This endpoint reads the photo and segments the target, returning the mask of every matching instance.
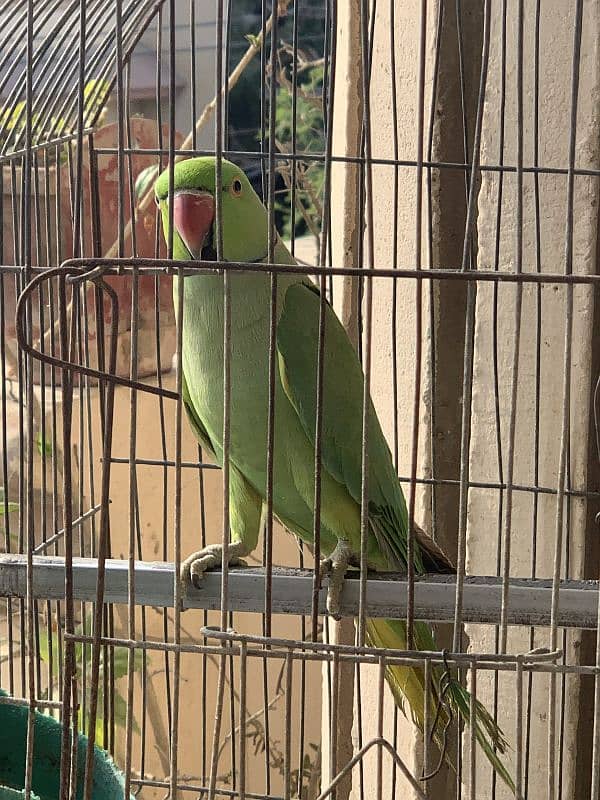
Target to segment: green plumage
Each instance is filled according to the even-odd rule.
[[[320,298],[316,286],[302,276],[284,273],[277,276],[275,413],[273,510],[276,516],[292,531],[311,545],[314,515],[314,460],[318,333]],[[232,481],[230,496],[232,540],[243,542],[248,553],[256,544],[266,489],[269,332],[271,277],[266,273],[245,271],[231,274],[231,349],[230,462]],[[360,552],[361,449],[363,372],[348,336],[331,307],[326,304],[322,431],[321,546],[325,556],[333,551],[340,539],[348,542],[355,558]],[[201,274],[184,278],[183,360],[184,402],[195,434],[222,464],[223,399],[223,328],[224,288],[222,275]],[[388,446],[373,406],[370,402],[368,441],[369,526],[367,551],[369,568],[394,571],[406,569],[408,512]],[[233,163],[222,161],[222,257],[229,262],[266,260],[268,215],[244,174]],[[430,698],[433,720],[443,669],[433,669],[432,685],[425,690],[421,668],[388,668],[388,680],[398,704],[408,701],[413,719],[422,729],[425,694]],[[177,203],[192,193],[215,194],[215,159],[195,158],[176,164],[174,186]],[[511,779],[497,754],[505,751],[504,737],[482,705],[477,706],[476,736],[494,767],[512,788]],[[367,627],[370,644],[389,648],[406,648],[405,623],[392,620],[370,620]],[[425,535],[419,532],[413,553],[416,573],[438,568],[447,571],[445,558]],[[469,694],[452,677],[445,699],[456,713],[469,722]],[[158,178],[155,194],[161,208],[165,237],[168,241],[168,172]],[[415,624],[415,643],[419,649],[436,650],[431,628],[422,623]],[[188,260],[193,254],[176,224],[173,234],[173,258]],[[275,262],[292,266],[295,262],[281,241],[276,241]],[[439,741],[444,719],[441,714],[434,736]],[[176,309],[178,288],[175,280],[174,293]]]

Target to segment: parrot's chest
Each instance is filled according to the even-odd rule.
[[[267,275],[232,274],[230,281],[230,333],[229,337],[231,444],[232,448],[246,447],[251,438],[255,448],[259,439],[266,438],[268,403],[269,281]],[[224,352],[224,292],[222,276],[196,276],[185,279],[184,297],[183,350],[183,369],[194,407],[212,436],[221,441],[223,428]],[[177,286],[173,295],[176,302]]]

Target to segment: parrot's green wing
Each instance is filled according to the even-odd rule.
[[[362,463],[360,443],[362,439],[363,373],[358,359],[346,332],[330,306],[325,304],[325,351],[323,389],[322,462],[329,474],[346,487],[353,499],[360,504]],[[298,282],[287,288],[277,329],[277,346],[281,379],[284,389],[297,413],[306,435],[314,445],[315,439],[316,397],[320,296],[318,289],[312,284]],[[369,516],[370,526],[390,564],[398,567],[406,565],[407,513],[405,501],[394,469],[390,452],[371,402],[369,412]]]
[[[182,397],[183,403],[187,416],[189,422],[199,443],[206,452],[211,456],[213,460],[217,461],[214,446],[206,429],[196,412],[193,405],[186,382],[185,375],[182,375]]]
[[[230,515],[231,537],[232,541],[241,541],[247,544],[250,552],[256,547],[261,524],[262,499],[234,464],[230,462]],[[222,464],[222,451],[220,447],[215,447],[206,429],[195,410],[190,396],[185,377],[182,375],[182,399],[190,425],[204,453],[209,455],[215,463]]]

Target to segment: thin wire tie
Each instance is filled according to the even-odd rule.
[[[454,715],[451,707],[448,703],[444,703],[444,699],[450,687],[452,681],[451,674],[451,669],[448,663],[448,652],[445,648],[441,653],[445,668],[440,680],[440,690],[435,716],[429,736],[431,742],[441,714],[442,706],[447,710],[448,718],[442,732],[443,743],[438,763],[434,770],[426,775],[422,775],[419,779],[423,782],[431,781],[440,771],[442,767],[446,756],[448,744],[447,733],[454,719]]]

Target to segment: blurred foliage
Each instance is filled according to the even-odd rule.
[[[6,152],[10,152],[23,146],[22,138],[25,132],[26,120],[26,101],[20,101],[14,105],[0,107],[0,148]],[[84,86],[84,128],[94,123],[101,124],[110,92],[110,85],[105,79],[92,79]],[[32,144],[36,145],[49,141],[70,131],[67,120],[61,117],[50,116],[34,112],[31,116]],[[60,159],[66,158],[65,148],[60,148],[61,152]],[[56,158],[56,153],[51,150],[49,155]]]
[[[106,750],[109,744],[105,739],[105,708],[104,697],[105,675],[111,676],[116,685],[112,697],[114,726],[124,729],[126,725],[126,699],[116,686],[118,680],[127,676],[128,668],[128,648],[115,647],[108,656],[109,670],[105,661],[106,650],[102,647],[99,672],[98,691],[98,701],[96,721],[96,743]],[[86,686],[86,703],[80,703],[78,711],[78,729],[87,734],[88,724],[87,713],[83,713],[89,706],[89,689],[91,682],[92,658],[92,645],[75,642],[76,671],[78,683]],[[53,688],[59,692],[58,668],[61,644],[58,631],[54,628],[49,638],[45,631],[40,628],[39,635],[39,656],[46,663],[53,662]],[[91,612],[86,617],[85,622],[76,626],[75,631],[76,635],[89,634],[93,626]],[[134,650],[134,671],[139,672],[143,664],[143,653],[139,650]],[[139,732],[139,727],[134,717],[131,725],[135,733]],[[48,696],[46,691],[42,696]],[[106,728],[110,730],[108,723]]]
[[[295,92],[296,96],[295,127],[294,118],[292,63],[289,50],[282,48],[280,59],[275,127],[275,145],[280,153],[302,154],[304,158],[278,162],[278,170],[284,181],[285,188],[279,195],[277,204],[281,217],[281,231],[285,237],[298,236],[308,231],[318,238],[321,224],[324,165],[321,160],[311,160],[311,154],[322,155],[325,147],[322,96],[324,69],[322,62],[306,62],[304,54],[298,53],[301,67],[297,71]],[[291,187],[295,183],[296,191],[294,198],[295,212],[292,216],[292,198]],[[289,57],[282,63],[282,52]],[[295,228],[292,233],[292,220]]]
[[[5,496],[5,491],[3,486],[0,486],[0,516],[19,510],[19,504],[15,502],[9,501],[7,503]]]
[[[297,0],[280,19],[278,28],[276,138],[280,152],[306,153],[309,157],[297,162],[295,181],[297,186],[295,235],[300,235],[308,230],[316,234],[320,225],[320,207],[319,196],[322,189],[322,165],[310,159],[310,154],[322,154],[324,149],[322,95],[326,0]],[[268,39],[266,50],[252,61],[229,96],[228,107],[229,133],[228,150],[260,154],[263,144],[263,130],[267,134],[270,43]],[[262,0],[232,0],[230,62],[231,69],[247,46],[248,37],[259,33],[262,23]],[[285,236],[291,235],[291,194],[288,187],[292,172],[290,162],[278,161],[276,225]],[[261,159],[248,156],[236,158],[248,174],[257,192],[264,198],[262,182]],[[297,48],[296,141],[292,141],[292,94],[294,13],[296,17],[298,36]],[[269,148],[265,138],[264,151]]]
[[[139,203],[147,192],[152,189],[155,181],[159,173],[159,165],[153,164],[143,169],[136,177],[134,187],[134,193],[137,204]]]
[[[52,443],[47,439],[44,440],[40,429],[36,437],[36,445],[39,456],[45,455],[51,457],[52,455]]]
[[[285,745],[271,734],[268,737],[264,719],[266,709],[273,713],[281,712],[279,705],[286,695],[284,680],[285,663],[281,665],[275,684],[275,692],[268,702],[253,713],[246,712],[246,733],[247,749],[256,758],[268,754],[268,764],[270,769],[285,779],[287,767],[285,753]],[[305,800],[315,800],[320,793],[321,761],[321,745],[308,741],[304,746],[301,766],[289,770],[288,777],[288,789],[290,797],[299,797]],[[233,785],[234,772],[230,769],[227,773],[218,776],[218,781],[228,785]],[[232,729],[222,740],[217,759],[223,754],[234,733]],[[239,703],[239,694],[232,688],[234,697]],[[240,730],[236,727],[235,734]]]
[[[108,101],[110,92],[110,85],[105,79],[90,79],[86,84],[83,91],[84,101],[84,127],[88,127],[95,123],[98,126],[102,124],[106,113],[106,105]]]

